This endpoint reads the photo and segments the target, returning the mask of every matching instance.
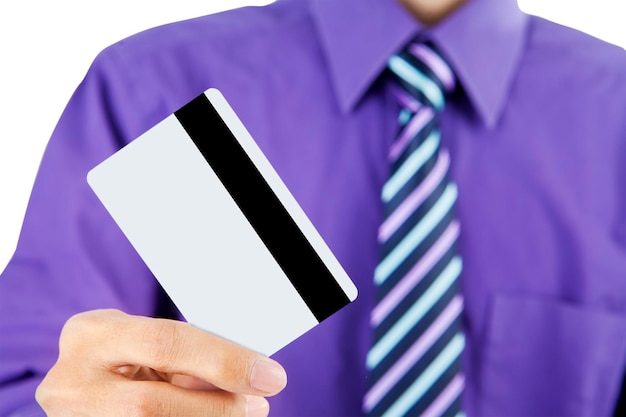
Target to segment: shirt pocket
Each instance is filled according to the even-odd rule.
[[[494,302],[482,355],[482,365],[479,377],[481,415],[490,416],[603,416],[612,414],[624,370],[626,357],[626,318],[622,316],[540,297],[522,297],[496,296]]]

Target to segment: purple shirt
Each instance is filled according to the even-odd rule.
[[[468,382],[463,404],[467,415],[611,415],[626,362],[626,52],[588,36],[520,12],[514,0],[478,0],[469,2],[436,28],[424,29],[392,0],[283,0],[263,8],[246,8],[155,28],[119,42],[101,53],[72,97],[48,145],[35,184],[15,255],[0,280],[0,415],[38,415],[32,395],[37,384],[56,359],[58,332],[70,314],[96,308],[117,308],[133,314],[155,315],[159,291],[157,283],[89,188],[85,178],[88,170],[210,86],[221,89],[361,291],[358,300],[275,355],[289,373],[288,388],[270,401],[273,416],[359,416],[366,384],[365,357],[370,341],[368,319],[373,303],[373,271],[378,257],[376,231],[381,219],[380,189],[389,171],[386,156],[395,132],[398,108],[382,75],[387,58],[420,32],[437,44],[455,68],[463,88],[449,100],[442,122],[443,144],[451,153],[452,174],[459,187],[458,211],[462,227],[459,247],[464,260],[462,279],[467,346],[463,359]]]

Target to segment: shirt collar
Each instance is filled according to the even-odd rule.
[[[519,10],[515,0],[470,0],[437,26],[428,29],[418,22],[394,0],[311,0],[312,11],[327,58],[337,97],[343,111],[350,111],[384,69],[388,58],[403,47],[410,40],[420,33],[432,40],[449,60],[474,107],[486,125],[490,127],[494,126],[504,105],[523,50],[527,21],[527,16]]]

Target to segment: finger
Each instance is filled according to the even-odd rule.
[[[123,415],[161,417],[266,417],[269,412],[269,404],[265,398],[256,396],[249,396],[220,391],[205,391],[189,390],[163,382],[148,381],[142,382],[133,382],[115,385],[115,391],[110,393],[115,399],[113,409],[109,410],[107,415]]]
[[[196,377],[185,375],[177,374],[173,374],[171,377],[169,382],[175,385],[183,388],[199,390],[211,391],[219,389],[215,385]]]
[[[280,392],[286,385],[286,375],[284,369],[276,362],[255,352],[182,322],[133,316],[112,310],[100,310],[81,314],[69,320],[62,334],[62,345],[71,346],[87,352],[99,365],[115,368],[125,365],[139,365],[148,367],[160,372],[186,375],[196,377],[227,391],[242,394],[270,396]]]
[[[94,369],[89,370],[83,369],[75,363],[61,360],[53,367],[37,390],[36,398],[48,416],[78,416],[105,417],[114,416],[157,417],[161,416],[174,417],[212,416],[229,417],[233,416],[266,417],[270,406],[263,397],[252,397],[220,391],[203,391],[181,388],[164,381],[139,381],[127,379],[124,375]]]

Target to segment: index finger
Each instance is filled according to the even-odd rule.
[[[286,386],[286,374],[283,368],[275,361],[251,350],[182,322],[128,315],[117,311],[102,311],[93,313],[89,320],[105,320],[105,325],[91,328],[105,328],[97,338],[99,347],[96,354],[100,363],[114,367],[129,364],[145,366],[160,372],[193,376],[206,381],[226,391],[242,394],[268,396],[276,394]]]

